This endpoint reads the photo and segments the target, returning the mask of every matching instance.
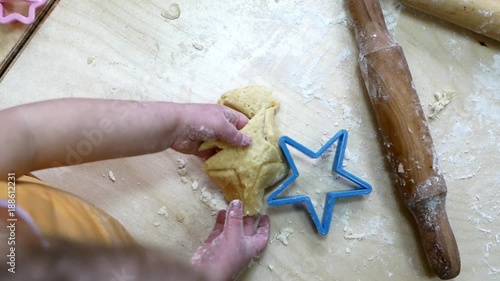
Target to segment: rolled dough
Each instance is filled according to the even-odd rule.
[[[235,199],[242,199],[245,215],[254,215],[262,209],[265,189],[282,179],[288,173],[288,168],[278,144],[280,133],[275,122],[275,115],[279,107],[279,102],[273,98],[270,90],[260,86],[251,86],[230,91],[222,95],[218,103],[227,106],[243,113],[250,119],[247,125],[240,131],[252,138],[252,145],[244,148],[234,147],[222,141],[206,142],[200,146],[200,151],[209,149],[218,148],[219,152],[204,162],[204,169],[212,180],[222,188],[226,200],[231,201]]]

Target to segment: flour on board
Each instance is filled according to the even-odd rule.
[[[354,233],[352,229],[347,226],[345,226],[344,229],[344,238],[347,239],[361,240],[365,237],[365,233]]]

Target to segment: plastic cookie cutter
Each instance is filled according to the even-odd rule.
[[[11,13],[7,15],[7,11],[4,6],[5,3],[16,2],[12,0],[0,0],[0,24],[7,24],[16,21],[18,21],[24,24],[29,24],[33,23],[35,19],[36,9],[44,5],[47,0],[16,0],[20,2],[25,2],[29,4],[28,13],[27,17],[16,12]]]
[[[316,152],[314,152],[287,136],[282,136],[279,140],[280,146],[292,171],[292,175],[285,179],[267,198],[267,203],[271,206],[276,206],[288,204],[305,204],[320,235],[326,235],[329,231],[335,200],[341,198],[359,196],[369,194],[372,190],[371,185],[345,170],[343,167],[343,162],[347,143],[348,135],[347,130],[341,130],[322,147]],[[299,176],[299,172],[287,146],[289,145],[295,148],[309,157],[315,159],[321,157],[337,140],[338,142],[333,162],[332,171],[348,180],[359,187],[356,189],[350,190],[334,191],[328,192],[326,196],[323,214],[321,222],[309,195],[302,195],[279,197],[278,196],[285,191],[290,184]]]

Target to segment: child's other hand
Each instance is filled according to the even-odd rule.
[[[200,152],[198,150],[199,146],[205,141],[212,141],[218,139],[222,140],[234,146],[248,146],[251,142],[251,138],[238,131],[248,123],[248,118],[243,114],[225,106],[214,104],[179,104],[179,123],[174,133],[174,139],[173,143],[170,147],[179,152],[187,154],[193,154],[205,158],[209,157],[211,153],[206,151]]]
[[[252,259],[266,248],[269,239],[270,227],[269,216],[261,216],[256,230],[255,228],[256,216],[251,216],[243,217],[242,201],[235,200],[230,203],[227,211],[219,211],[215,226],[213,231],[203,245],[199,247],[192,257],[191,261],[194,266],[213,281],[223,281],[234,280],[243,269],[250,263]]]

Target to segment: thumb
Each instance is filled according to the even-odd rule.
[[[250,121],[243,113],[237,111],[230,108],[224,108],[223,113],[223,117],[227,121],[222,123],[224,124],[219,128],[217,137],[225,141],[231,145],[236,146],[247,146],[251,144],[251,138],[243,134],[239,131]]]
[[[248,146],[250,145],[252,141],[250,137],[245,135],[236,129],[233,125],[229,124],[226,124],[222,127],[221,127],[217,134],[217,138],[223,140],[229,144],[235,146],[241,147]]]
[[[270,234],[270,221],[268,216],[262,216],[259,221],[256,233],[252,236],[248,237],[248,239],[250,242],[252,249],[256,251],[256,253],[259,253],[263,251],[266,247],[268,243]]]

